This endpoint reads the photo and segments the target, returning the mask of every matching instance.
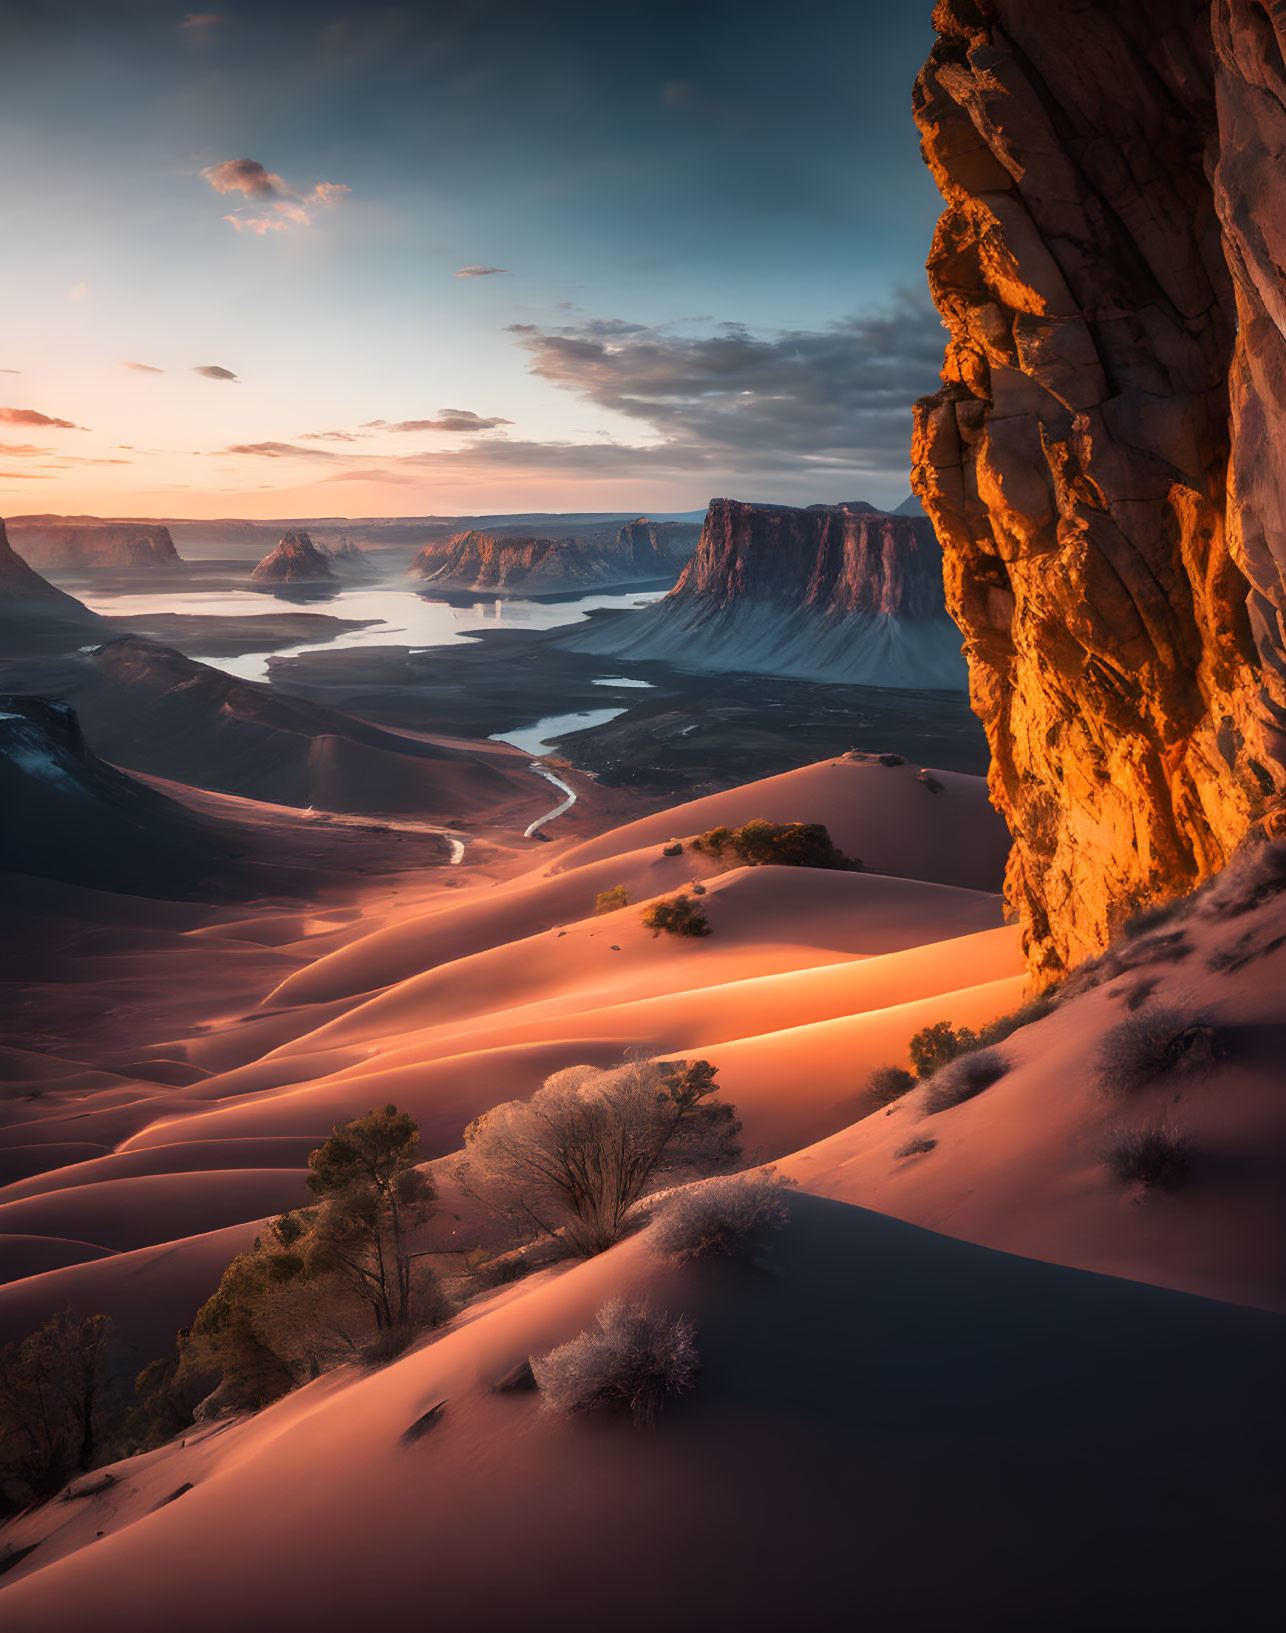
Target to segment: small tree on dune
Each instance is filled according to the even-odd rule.
[[[391,1105],[335,1128],[329,1139],[309,1156],[307,1184],[322,1205],[311,1228],[307,1251],[314,1267],[337,1269],[372,1310],[378,1331],[407,1326],[411,1312],[412,1280],[409,1241],[411,1232],[429,1217],[437,1194],[432,1180],[417,1168],[419,1133],[413,1118]]]
[[[733,1108],[713,1098],[716,1069],[708,1062],[633,1061],[612,1071],[582,1065],[554,1074],[528,1102],[507,1102],[474,1121],[465,1132],[465,1157],[458,1174],[465,1187],[514,1222],[552,1236],[561,1230],[578,1252],[598,1253],[618,1241],[634,1203],[672,1176],[709,1174],[729,1170],[740,1160],[739,1127]]]
[[[97,1452],[104,1397],[110,1321],[106,1315],[95,1314],[79,1319],[67,1308],[24,1339],[0,1349],[0,1485],[9,1504],[49,1494],[67,1474],[92,1467]]]

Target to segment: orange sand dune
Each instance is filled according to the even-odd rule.
[[[1097,1624],[1107,1591],[1114,1625],[1179,1629],[1255,1626],[1272,1593],[1277,1518],[1267,1502],[1283,1437],[1278,1380],[1286,1353],[1286,1322],[1272,1316],[999,1254],[853,1208],[798,1196],[762,1270],[709,1263],[675,1272],[656,1261],[644,1236],[562,1273],[545,1274],[476,1305],[441,1336],[375,1372],[350,1367],[301,1390],[254,1418],[218,1424],[114,1469],[115,1483],[96,1495],[34,1511],[11,1527],[11,1546],[35,1545],[0,1592],[0,1610],[13,1633],[82,1629],[88,1608],[100,1633],[173,1625],[210,1633],[241,1624],[334,1630],[435,1620],[488,1633],[530,1624],[533,1605],[554,1606],[565,1633],[709,1623],[755,1630],[843,1625],[858,1583],[864,1619],[877,1628],[956,1626],[965,1603],[974,1627],[1023,1628],[1039,1602],[1041,1628],[1063,1633]],[[535,1395],[488,1392],[509,1366],[581,1331],[607,1298],[626,1292],[692,1318],[703,1366],[694,1393],[665,1410],[655,1433],[547,1417]],[[440,1422],[410,1444],[404,1431],[440,1403]],[[1209,1378],[1238,1378],[1236,1390],[1209,1390]]]

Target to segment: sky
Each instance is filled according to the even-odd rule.
[[[937,385],[944,334],[928,300],[923,269],[940,205],[909,113],[913,81],[932,41],[930,0],[746,1],[460,0],[354,7],[275,0],[194,12],[152,0],[0,0],[6,64],[0,135],[11,161],[0,206],[6,319],[0,334],[0,512],[213,517],[441,515],[539,510],[691,510],[717,495],[798,504],[861,498],[891,507],[907,495],[911,401]]]

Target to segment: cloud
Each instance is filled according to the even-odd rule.
[[[732,468],[847,468],[855,474],[907,468],[913,400],[938,385],[943,342],[940,321],[926,297],[905,292],[881,309],[861,313],[820,330],[792,330],[760,337],[738,324],[720,324],[713,334],[686,336],[666,329],[604,319],[553,329],[517,324],[510,329],[532,356],[531,372],[606,410],[646,427],[677,453],[688,448],[695,460],[716,454]]]
[[[255,443],[231,445],[219,451],[221,455],[237,454],[258,456],[271,458],[296,457],[331,460],[340,456],[328,450],[301,448],[293,444],[273,441],[264,441]]]
[[[122,361],[119,366],[134,371],[155,374],[161,374],[166,372],[159,368],[136,361]]]
[[[225,161],[202,170],[201,175],[218,194],[238,193],[255,204],[267,206],[258,214],[244,210],[222,217],[240,231],[247,231],[262,236],[270,232],[311,225],[317,210],[332,208],[350,189],[344,184],[317,182],[309,192],[302,194],[255,159],[242,158]]]
[[[9,368],[0,368],[0,374],[8,374],[17,375],[22,371]]]
[[[0,479],[29,480],[53,480],[54,477],[32,472],[0,472]]]
[[[225,19],[224,14],[208,12],[188,13],[180,25],[181,29],[193,31],[199,36],[209,36]]]
[[[232,371],[217,365],[193,366],[191,371],[211,380],[229,381],[239,383],[237,375]]]
[[[403,485],[416,482],[419,478],[415,475],[383,469],[361,469],[331,473],[322,480],[329,482],[372,482]]]
[[[29,444],[8,444],[0,443],[0,456],[8,457],[52,454],[53,450]]]
[[[484,265],[470,265],[456,271],[453,276],[458,279],[476,278],[497,275],[509,275],[506,269]]]
[[[439,410],[437,418],[391,422],[380,420],[365,423],[361,429],[379,429],[396,432],[428,432],[475,433],[513,424],[512,421],[497,416],[484,418],[470,411],[445,408]]]
[[[319,433],[306,433],[300,434],[298,440],[352,442],[359,440],[359,434],[354,432],[333,430]]]
[[[65,419],[48,416],[35,410],[0,407],[0,423],[55,429],[67,429],[88,430]]]
[[[248,158],[226,160],[202,170],[201,175],[218,194],[238,192],[247,197],[260,198],[273,198],[291,192],[280,176],[270,172],[258,161]]]

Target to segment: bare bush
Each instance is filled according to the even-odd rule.
[[[671,1321],[667,1313],[617,1299],[606,1304],[596,1315],[597,1331],[586,1332],[531,1362],[535,1377],[549,1410],[569,1415],[598,1410],[628,1413],[637,1426],[649,1426],[668,1397],[691,1390],[699,1368],[693,1324],[681,1317]]]
[[[1009,1071],[1009,1063],[1001,1052],[995,1048],[978,1050],[960,1057],[936,1072],[924,1096],[923,1109],[929,1116],[967,1101],[990,1087]]]
[[[1049,987],[1027,1000],[1012,1012],[998,1017],[982,1026],[977,1033],[979,1045],[988,1047],[1001,1043],[1018,1031],[1045,1018],[1054,1012],[1059,1004],[1059,990],[1055,987]]]
[[[1097,1078],[1102,1093],[1113,1097],[1129,1095],[1174,1079],[1194,1080],[1213,1071],[1217,1060],[1217,1033],[1207,1020],[1174,1005],[1155,1005],[1128,1015],[1101,1038],[1096,1060]]]
[[[1223,919],[1238,917],[1286,890],[1286,840],[1256,842],[1252,839],[1234,854],[1222,871],[1197,894],[1196,903],[1201,916]]]
[[[785,1225],[789,1216],[781,1182],[767,1174],[749,1173],[711,1179],[686,1186],[666,1199],[650,1231],[650,1244],[659,1253],[679,1263],[706,1255],[738,1256],[748,1252],[760,1237]]]
[[[619,1239],[631,1209],[644,1194],[675,1178],[727,1171],[739,1164],[739,1125],[732,1107],[714,1099],[715,1068],[705,1061],[633,1062],[611,1071],[580,1065],[551,1076],[529,1102],[509,1101],[478,1118],[465,1130],[465,1158],[457,1173],[464,1187],[516,1224],[551,1236],[561,1231],[576,1252],[599,1253]]]
[[[1181,1184],[1189,1175],[1191,1164],[1191,1148],[1187,1137],[1173,1122],[1156,1121],[1138,1126],[1119,1128],[1111,1131],[1101,1153],[1102,1161],[1118,1179],[1125,1183],[1138,1183],[1148,1188],[1169,1189]]]
[[[878,1106],[885,1106],[893,1103],[918,1085],[916,1077],[904,1068],[891,1065],[882,1065],[872,1070],[867,1079],[865,1089]]]
[[[916,1137],[897,1149],[894,1154],[896,1158],[903,1159],[925,1154],[934,1149],[938,1143],[937,1138],[927,1137]]]

